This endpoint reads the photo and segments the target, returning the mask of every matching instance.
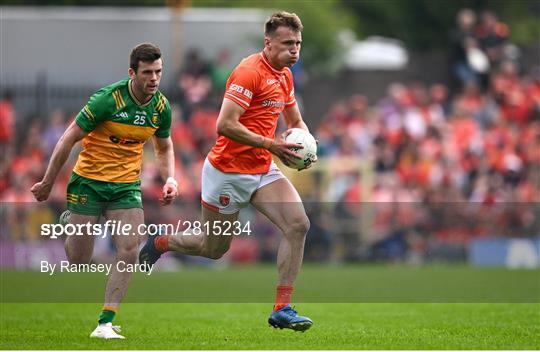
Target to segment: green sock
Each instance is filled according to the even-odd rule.
[[[115,312],[110,310],[102,310],[102,311],[99,317],[98,323],[101,324],[105,324],[113,321],[113,320],[115,316]]]

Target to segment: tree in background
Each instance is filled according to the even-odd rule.
[[[338,39],[340,31],[346,28],[353,28],[360,39],[374,34],[402,40],[408,48],[416,50],[448,50],[447,34],[455,25],[455,16],[460,9],[467,7],[477,11],[488,9],[494,10],[511,29],[510,38],[513,43],[524,45],[538,45],[540,41],[540,1],[536,0],[350,0],[171,0],[2,0],[3,5],[44,5],[97,6],[146,6],[250,8],[267,8],[269,13],[273,10],[284,10],[297,13],[301,18],[304,25],[304,41],[302,56],[307,69],[313,72],[335,72],[341,65],[340,53],[343,49]]]

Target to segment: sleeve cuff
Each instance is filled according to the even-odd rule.
[[[226,98],[234,102],[244,109],[248,109],[250,105],[250,103],[244,100],[239,98],[232,94],[226,92],[225,97]]]
[[[90,132],[93,131],[93,128],[89,126],[88,126],[81,121],[79,117],[78,116],[75,120],[75,122],[80,128],[86,132]]]

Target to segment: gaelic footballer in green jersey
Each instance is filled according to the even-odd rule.
[[[128,225],[135,230],[126,235],[112,234],[113,242],[116,248],[116,264],[123,263],[123,267],[136,265],[138,248],[141,234],[136,232],[145,222],[141,199],[140,180],[143,146],[148,139],[152,138],[157,165],[165,182],[160,200],[162,205],[170,204],[177,196],[177,184],[174,178],[174,157],[172,141],[170,137],[171,111],[168,101],[158,90],[162,72],[161,50],[153,44],[143,43],[133,49],[130,56],[129,78],[103,88],[91,97],[88,103],[75,118],[58,142],[53,152],[43,179],[30,189],[38,201],[47,200],[58,174],[76,143],[82,140],[83,149],[79,156],[67,189],[67,199],[70,216],[61,216],[73,225],[97,224],[102,214],[108,219]],[[127,290],[132,271],[118,270],[118,265],[114,265],[107,279],[104,303],[97,326],[90,336],[107,339],[124,339],[111,323]],[[91,233],[82,230],[79,236],[67,236],[65,243],[66,254],[71,264],[87,265],[92,258],[94,237]]]
[[[142,156],[144,143],[154,135],[160,138],[170,137],[171,111],[169,103],[165,96],[158,91],[150,101],[143,105],[136,104],[136,99],[131,91],[130,79],[126,79],[103,88],[93,95],[87,104],[76,117],[76,124],[89,134],[83,140],[83,150],[79,156],[74,172],[81,176],[100,181],[125,183],[139,180],[141,170]]]

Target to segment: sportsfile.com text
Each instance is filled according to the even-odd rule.
[[[140,224],[134,229],[132,225],[121,221],[112,220],[108,220],[103,223],[91,224],[90,222],[82,224],[41,224],[41,235],[55,239],[63,235],[70,236],[92,235],[104,238],[108,235],[179,235],[187,236],[192,235],[223,235],[228,236],[251,235],[250,221],[243,223],[239,221],[219,221],[209,222],[178,220],[176,224]]]

